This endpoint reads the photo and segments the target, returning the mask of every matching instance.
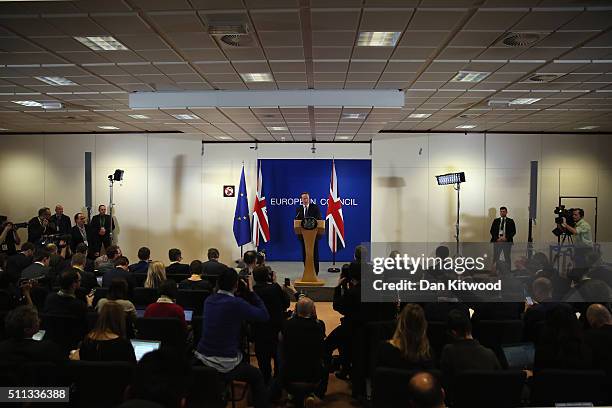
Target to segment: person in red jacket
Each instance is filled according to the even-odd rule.
[[[186,331],[187,330],[187,326],[183,307],[175,303],[178,291],[176,282],[170,279],[165,281],[160,285],[159,290],[160,296],[156,303],[149,304],[146,309],[144,315],[145,318],[178,318],[182,323]]]

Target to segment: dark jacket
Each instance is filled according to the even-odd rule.
[[[321,220],[322,218],[321,212],[317,205],[313,203],[310,203],[307,210],[306,215],[306,217],[312,217],[318,220]],[[304,219],[304,206],[301,205],[296,208],[296,214],[295,219],[300,220]]]
[[[34,279],[43,277],[47,279],[50,277],[51,269],[47,266],[37,263],[33,263],[24,269],[21,274],[20,279]]]
[[[134,275],[129,272],[121,268],[115,267],[115,268],[104,273],[102,280],[102,287],[109,288],[113,279],[121,278],[125,279],[128,285],[128,297],[131,298],[133,297],[133,293],[136,283]]]
[[[277,338],[285,317],[284,313],[290,305],[290,300],[288,294],[276,283],[256,283],[253,287],[253,291],[262,299],[270,316],[269,320],[265,322],[253,323],[255,338],[270,335]]]
[[[191,275],[189,265],[180,263],[176,262],[178,263],[173,263],[167,266],[166,269],[166,274],[178,274]]]
[[[505,235],[508,242],[513,242],[513,238],[516,233],[516,227],[513,219],[506,217],[505,231]],[[491,240],[490,242],[496,242],[499,237],[499,232],[500,228],[501,218],[495,218],[490,228]]]
[[[124,361],[136,364],[135,351],[130,341],[121,337],[111,340],[93,340],[86,337],[83,341],[80,348],[80,359],[88,361]]]
[[[70,230],[71,239],[70,244],[72,251],[75,252],[77,245],[84,242],[84,240],[77,225],[74,225]],[[96,238],[94,234],[93,234],[89,225],[85,224],[84,226],[85,230],[85,236],[86,234],[88,248],[94,247],[92,246]]]
[[[209,275],[218,276],[222,273],[228,268],[225,264],[221,263],[217,260],[212,259],[202,263],[201,274],[204,275]]]
[[[383,341],[378,345],[376,357],[376,367],[387,367],[408,370],[427,370],[435,368],[435,361],[432,353],[429,358],[418,361],[411,361],[405,358],[402,355],[399,349],[391,344],[387,341]]]
[[[12,283],[17,283],[17,282],[21,276],[22,271],[27,267],[33,263],[33,256],[27,256],[21,252],[7,258],[6,271]]]
[[[282,372],[283,380],[290,381],[318,382],[320,378],[324,355],[324,346],[325,332],[323,326],[315,319],[296,316],[285,321],[282,328],[282,341],[281,346]]]
[[[73,296],[63,295],[59,293],[51,293],[46,297],[44,308],[44,313],[57,315],[70,316],[80,320],[85,323],[87,322],[87,316],[88,308],[86,303]]]
[[[71,219],[67,216],[63,214],[59,217],[54,213],[50,218],[50,222],[54,223],[55,228],[54,233],[63,234],[70,234],[72,226]]]
[[[593,354],[594,368],[604,369],[610,376],[612,373],[612,325],[604,325],[603,327],[596,329],[591,329],[586,332],[585,337],[585,342],[592,351]]]
[[[474,339],[466,339],[453,342],[445,346],[442,351],[440,364],[443,372],[450,377],[467,370],[497,370],[502,369],[495,354],[492,350],[480,345],[478,341]]]
[[[53,223],[49,222],[47,226],[43,227],[38,217],[33,217],[28,223],[28,242],[36,244],[39,242],[43,235],[49,235],[55,233],[55,227]]]
[[[67,360],[67,355],[63,356],[58,346],[53,342],[44,340],[40,341],[29,339],[10,339],[0,342],[0,362],[19,364],[41,362],[49,362],[58,363]]]
[[[148,271],[149,263],[151,262],[143,260],[139,260],[139,262],[129,265],[129,271],[132,273],[142,273],[146,274]]]

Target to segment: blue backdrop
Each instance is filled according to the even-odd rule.
[[[293,230],[293,222],[296,207],[300,205],[300,192],[308,191],[312,200],[318,205],[324,220],[327,209],[327,202],[331,174],[332,160],[312,159],[261,159],[261,164],[263,183],[263,193],[266,198],[271,237],[270,242],[261,244],[259,248],[265,248],[268,261],[302,261],[300,244]],[[370,242],[371,232],[371,160],[335,160],[336,170],[345,226],[345,238],[346,248],[339,250],[336,255],[336,261],[351,261],[355,247],[363,242]],[[332,257],[326,234],[319,239],[319,249],[320,261],[331,261]]]

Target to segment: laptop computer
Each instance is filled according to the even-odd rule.
[[[187,323],[191,322],[193,315],[193,310],[191,310],[185,309],[184,311],[185,319]],[[145,311],[145,309],[141,309],[137,308],[136,311],[137,317],[141,318],[144,317]]]
[[[139,361],[147,353],[156,350],[160,348],[161,342],[159,341],[133,339],[132,339],[130,340],[135,352],[136,360]]]
[[[533,343],[517,343],[515,344],[510,344],[502,345],[502,350],[509,369],[526,369],[531,370],[533,368],[535,353],[535,348]]]
[[[38,341],[44,340],[43,339],[44,337],[46,332],[45,330],[40,330],[32,336],[32,339]]]

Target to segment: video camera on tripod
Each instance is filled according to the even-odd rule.
[[[555,219],[555,223],[557,226],[552,232],[555,236],[559,237],[563,235],[571,235],[571,232],[566,229],[562,227],[565,218],[565,223],[570,226],[574,227],[575,223],[573,219],[573,208],[566,209],[565,205],[558,205],[554,210],[554,214],[557,215]]]
[[[52,243],[56,245],[60,249],[68,245],[71,239],[71,234],[51,234],[49,235],[43,235],[40,241],[39,240],[39,245],[44,247],[45,246]]]

